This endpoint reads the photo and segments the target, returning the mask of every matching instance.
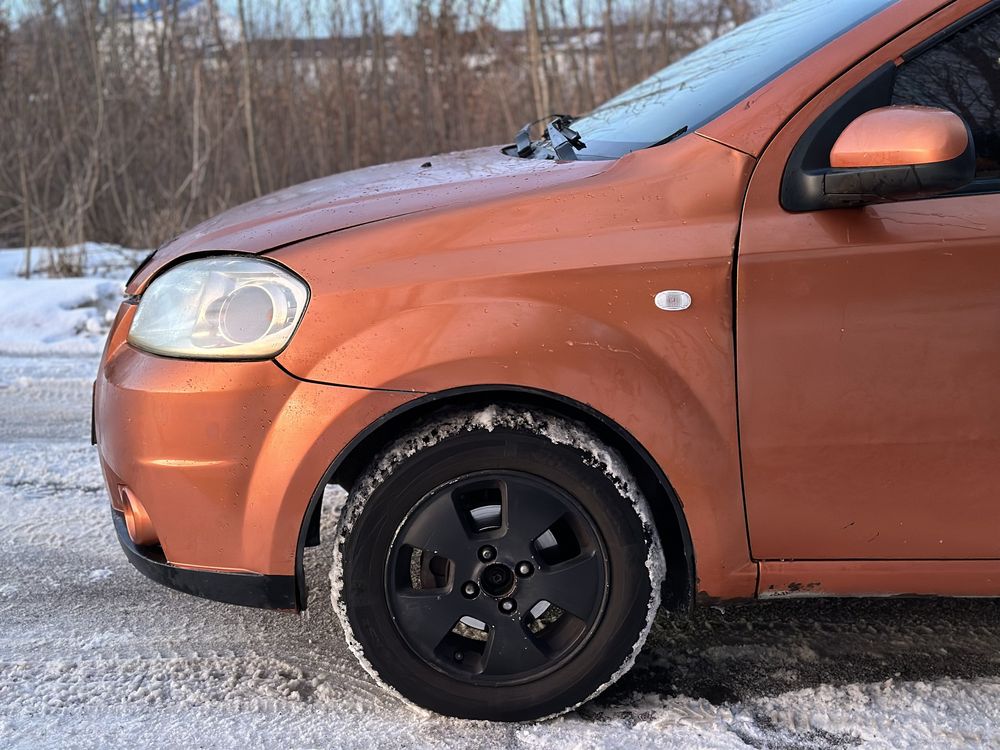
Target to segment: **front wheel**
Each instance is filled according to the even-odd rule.
[[[664,560],[647,505],[623,461],[579,423],[528,410],[494,406],[481,411],[445,413],[391,445],[358,481],[341,516],[332,580],[334,604],[353,651],[370,674],[406,700],[439,713],[465,718],[511,721],[542,718],[567,711],[600,693],[630,668],[646,637],[658,607]]]

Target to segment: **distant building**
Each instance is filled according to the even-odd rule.
[[[146,0],[135,2],[118,2],[117,7],[119,14],[130,14],[135,16],[152,17],[162,17],[164,12],[174,12],[174,8],[181,14],[185,14],[202,6],[207,8],[208,4],[205,0]]]
[[[237,19],[219,9],[219,3],[212,4],[206,0],[122,0],[111,10],[118,25],[127,25],[130,32],[143,44],[154,44],[166,24],[176,23],[185,39],[205,49],[210,49],[220,42],[227,45],[239,40],[240,30]]]

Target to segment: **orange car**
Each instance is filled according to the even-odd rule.
[[[631,666],[661,605],[791,596],[893,595],[1000,596],[1000,177],[1000,3],[981,0],[793,0],[699,50],[581,118],[551,117],[539,139],[522,130],[513,145],[366,169],[294,187],[223,214],[161,247],[130,281],[103,358],[95,395],[95,435],[122,546],[142,573],[179,590],[232,603],[294,610],[306,607],[303,549],[319,543],[320,505],[331,482],[350,490],[334,544],[333,599],[353,651],[372,676],[415,705],[462,717],[515,720],[555,715],[593,697]]]

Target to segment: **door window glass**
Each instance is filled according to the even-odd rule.
[[[977,180],[1000,179],[1000,12],[994,11],[899,67],[893,91],[893,104],[913,104],[946,108],[961,116],[971,128],[977,153]]]

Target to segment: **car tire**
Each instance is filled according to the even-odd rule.
[[[407,703],[459,718],[505,721],[533,720],[563,713],[598,695],[631,668],[647,636],[658,607],[664,571],[663,554],[647,503],[622,458],[580,423],[525,408],[491,406],[480,410],[440,412],[386,448],[356,482],[340,517],[331,579],[334,605],[349,644],[364,668],[380,683]]]

